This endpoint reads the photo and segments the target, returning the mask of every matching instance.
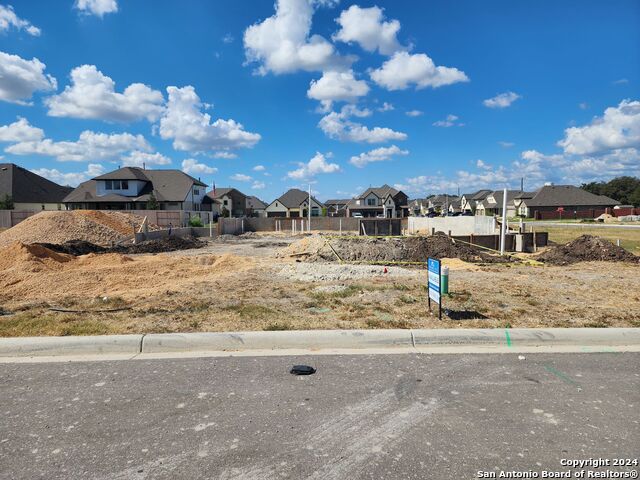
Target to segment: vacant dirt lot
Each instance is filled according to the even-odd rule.
[[[549,240],[558,243],[566,243],[584,234],[595,235],[615,243],[619,240],[621,246],[636,255],[640,255],[640,229],[617,227],[603,227],[591,226],[587,224],[578,224],[575,226],[550,226],[538,227],[540,230],[549,232]]]
[[[516,262],[475,264],[456,259],[443,260],[451,268],[450,295],[443,303],[454,319],[444,316],[442,322],[428,313],[425,269],[318,261],[306,262],[296,246],[289,246],[295,239],[285,236],[265,236],[252,234],[246,237],[226,237],[207,242],[204,248],[157,254],[125,255],[112,253],[75,256],[54,253],[40,246],[15,244],[5,249],[0,256],[0,336],[57,335],[190,331],[262,330],[336,328],[396,328],[584,326],[640,326],[640,265],[626,262],[586,262],[563,266],[531,266]]]

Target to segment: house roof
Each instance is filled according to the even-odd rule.
[[[135,167],[126,167],[115,171],[118,176],[122,175],[121,181],[129,178],[123,178],[128,175],[136,175],[135,180],[145,181],[146,183],[136,198],[113,193],[107,195],[97,196],[96,191],[97,181],[118,179],[108,173],[82,183],[63,199],[65,203],[95,202],[99,203],[110,202],[146,202],[152,193],[159,202],[182,202],[186,200],[192,186],[208,187],[204,183],[179,170],[145,170]]]
[[[260,209],[265,209],[267,206],[267,204],[258,198],[254,196],[247,196],[246,199],[246,208],[255,209],[253,210]]]
[[[10,195],[15,203],[60,203],[73,189],[72,187],[62,186],[38,175],[24,168],[12,163],[0,163],[0,199],[6,195]]]
[[[501,208],[503,203],[504,191],[502,190],[498,190],[492,192],[483,200],[478,204],[486,208],[492,208],[496,207]],[[507,190],[507,203],[511,202],[521,194],[524,192],[517,190]],[[489,202],[489,197],[493,198],[495,202]]]
[[[353,199],[332,199],[325,201],[325,205],[345,205],[351,201]]]
[[[148,179],[145,173],[148,172],[136,167],[124,167],[107,173],[94,178],[93,180],[138,180],[147,181]]]
[[[385,184],[380,187],[371,187],[364,191],[358,198],[363,198],[367,197],[371,192],[380,198],[384,198],[388,195],[395,196],[399,191],[392,187],[386,184]]]
[[[429,203],[430,203],[434,205],[443,205],[446,203],[450,204],[454,201],[458,201],[459,199],[460,198],[454,195],[444,194],[440,194],[442,195],[436,195],[428,199]]]
[[[614,206],[620,203],[620,202],[605,196],[593,194],[573,185],[548,185],[539,189],[531,199],[525,199],[524,202],[527,207],[559,206]]]
[[[300,206],[303,202],[309,198],[309,193],[298,189],[290,189],[277,199],[281,204],[287,208],[296,208]],[[312,200],[319,204],[322,208],[325,205],[312,196]]]
[[[248,198],[246,195],[235,188],[231,187],[224,188],[220,188],[216,187],[214,196],[213,191],[208,192],[207,195],[211,198],[215,199],[219,199],[226,195],[227,195],[234,191],[243,196],[247,198]]]
[[[471,200],[480,201],[485,199],[491,192],[491,190],[487,189],[482,189],[472,194]]]

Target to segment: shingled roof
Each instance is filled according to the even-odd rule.
[[[308,201],[309,193],[295,188],[288,191],[276,200],[284,206],[284,207],[289,208],[298,208],[306,199]],[[314,201],[322,207],[325,205],[312,196],[312,200]]]
[[[247,196],[246,199],[246,208],[255,210],[258,209],[265,209],[268,205],[257,197],[253,196]]]
[[[148,202],[152,191],[158,202],[181,202],[185,201],[193,185],[201,186],[207,188],[206,184],[179,170],[172,169],[162,170],[144,170],[137,167],[125,167],[80,184],[76,189],[64,198],[64,203],[80,203],[89,202],[93,203],[114,202]],[[115,193],[99,196],[96,193],[97,180],[119,180],[138,180],[147,182],[137,197],[130,197]]]
[[[606,196],[594,194],[573,185],[546,185],[538,190],[531,199],[523,199],[527,207],[538,207],[551,206],[555,207],[572,206],[608,206],[612,207],[621,203]]]
[[[0,199],[6,195],[10,195],[15,203],[60,203],[73,189],[72,187],[62,186],[38,175],[24,168],[12,163],[2,163],[0,166]]]

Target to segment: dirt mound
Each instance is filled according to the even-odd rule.
[[[110,252],[114,252],[128,254],[159,253],[198,248],[202,248],[206,243],[194,237],[185,237],[169,236],[158,239],[144,241],[136,244],[128,245],[117,245],[107,250]]]
[[[143,220],[142,216],[120,212],[75,210],[73,211],[44,211],[30,217],[0,234],[0,246],[7,245],[17,241],[27,244],[40,243],[60,244],[70,241],[80,240],[100,245],[108,245],[125,237],[133,235],[134,229],[138,230]],[[158,229],[156,225],[150,225],[150,230]]]
[[[39,266],[44,267],[54,267],[66,262],[70,261],[73,257],[53,251],[41,245],[34,245],[17,242],[0,250],[0,269],[4,272],[10,269],[19,268],[25,268],[31,271],[37,271]]]
[[[623,248],[615,245],[609,241],[593,235],[583,235],[564,245],[553,247],[538,256],[537,260],[550,264],[557,265],[565,265],[583,261],[601,261],[640,262],[640,258],[634,255]]]
[[[508,258],[491,255],[473,247],[460,242],[456,242],[445,235],[435,235],[426,237],[388,238],[334,238],[328,239],[318,236],[305,238],[286,248],[282,255],[286,257],[298,257],[307,261],[336,261],[338,255],[343,261],[392,262],[426,262],[428,257],[437,258],[457,258],[467,262],[509,262]]]
[[[71,240],[60,244],[42,243],[32,244],[41,246],[53,251],[76,256],[106,252],[108,250],[104,247],[100,246],[93,243],[82,240]]]

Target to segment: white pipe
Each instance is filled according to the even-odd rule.
[[[507,205],[507,190],[508,189],[504,188],[503,193],[503,210],[501,230],[501,236],[500,251],[501,255],[504,255],[505,251],[506,225],[507,221],[507,213],[506,209]]]
[[[241,220],[242,231],[243,235],[245,233],[244,224],[244,219]]]
[[[308,230],[310,233],[311,229],[311,210],[312,206],[311,201],[311,184],[309,184],[309,193],[308,212]]]
[[[340,235],[342,235],[342,221],[340,217],[339,222],[339,227]]]

